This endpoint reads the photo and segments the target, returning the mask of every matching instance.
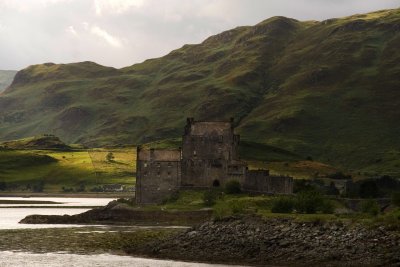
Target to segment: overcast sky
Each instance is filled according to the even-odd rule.
[[[103,65],[118,67],[128,66],[150,58],[159,57],[187,43],[198,43],[211,35],[242,25],[253,25],[272,16],[280,15],[303,20],[320,20],[383,9],[400,7],[400,0],[0,0],[0,69],[22,69],[29,65],[47,62],[66,63],[91,60]]]

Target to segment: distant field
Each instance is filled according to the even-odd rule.
[[[5,191],[20,192],[44,191],[50,193],[67,193],[92,192],[107,184],[121,184],[127,186],[134,186],[136,181],[136,147],[126,148],[98,148],[94,149],[62,151],[58,150],[0,150],[0,191],[4,189],[4,182],[6,187]],[[337,168],[315,161],[307,160],[300,156],[278,148],[244,141],[240,147],[241,159],[247,162],[250,169],[269,169],[272,175],[287,175],[298,179],[322,177],[337,172]],[[162,140],[157,142],[146,144],[147,147],[167,148],[179,146],[180,140]]]
[[[84,151],[62,151],[38,150],[0,151],[0,182],[6,183],[7,190],[14,191],[31,191],[36,187],[41,184],[45,192],[61,192],[65,190],[69,190],[78,191],[82,190],[89,191],[93,188],[107,184],[120,184],[132,187],[135,183],[135,165],[136,149],[132,148],[123,148],[121,149],[95,149]],[[112,161],[106,158],[110,152],[113,156]]]

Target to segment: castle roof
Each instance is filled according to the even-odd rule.
[[[218,135],[222,135],[226,132],[231,130],[231,122],[194,122],[191,126],[190,133],[193,135],[207,135],[215,133]]]

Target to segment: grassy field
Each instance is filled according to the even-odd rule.
[[[281,213],[272,212],[273,203],[281,196],[256,195],[256,196],[242,193],[231,195],[222,193],[216,200],[214,205],[206,205],[204,201],[204,190],[181,190],[178,194],[165,201],[163,204],[158,205],[136,206],[134,203],[134,207],[143,210],[154,210],[173,211],[178,210],[185,211],[205,209],[212,209],[214,218],[218,219],[234,215],[248,215],[255,214],[265,218],[291,218],[300,221],[316,222],[327,221],[338,221],[350,223],[355,222],[360,222],[369,225],[383,224],[389,227],[393,227],[400,230],[400,208],[393,206],[389,212],[383,213],[379,212],[373,215],[368,213],[358,211],[358,212],[348,210],[340,199],[323,197],[322,200],[331,202],[332,210],[327,213],[319,211],[310,214],[297,212]],[[347,209],[347,213],[342,211]]]
[[[38,185],[42,185],[44,192],[69,192],[90,191],[97,187],[108,184],[121,184],[127,186],[135,185],[136,167],[136,147],[123,147],[121,148],[70,149],[66,151],[60,150],[34,150],[30,149],[18,150],[0,150],[0,183],[5,181],[8,191],[37,191]],[[269,168],[273,174],[290,175],[296,178],[309,178],[327,175],[337,171],[333,167],[317,162],[304,160],[299,156],[284,150],[270,146],[243,141],[240,146],[241,157],[248,162],[250,169]],[[158,148],[177,148],[180,144],[180,139],[168,139],[146,144],[143,146]]]
[[[32,191],[34,187],[43,182],[44,192],[62,192],[64,188],[71,189],[76,192],[81,190],[90,191],[92,187],[101,186],[107,184],[120,184],[132,187],[135,183],[136,160],[136,149],[132,148],[125,148],[113,149],[109,149],[95,149],[80,151],[33,150],[21,150],[17,151],[5,150],[0,150],[0,182],[5,182],[7,186],[7,190],[16,191]],[[111,161],[106,158],[110,152],[114,156]]]

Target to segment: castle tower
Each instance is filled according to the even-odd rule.
[[[229,121],[208,122],[202,121],[196,121],[192,118],[188,118],[187,123],[184,129],[184,134],[182,140],[182,174],[181,187],[206,187],[223,185],[230,177],[229,173],[232,170],[239,175],[238,180],[242,179],[241,175],[245,176],[243,166],[235,166],[239,163],[238,156],[238,148],[240,136],[234,134],[233,119]]]

